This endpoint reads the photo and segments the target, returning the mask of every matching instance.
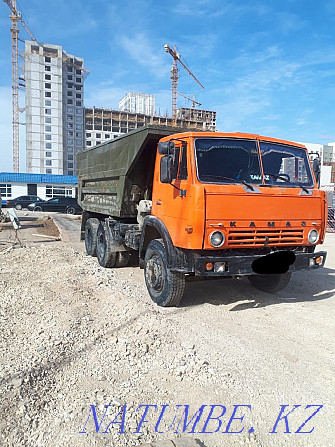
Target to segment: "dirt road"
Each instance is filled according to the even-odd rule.
[[[335,437],[334,386],[335,235],[328,235],[324,247],[329,253],[324,270],[296,274],[287,288],[273,295],[257,291],[245,280],[220,280],[188,283],[185,295],[179,308],[163,309],[153,305],[146,291],[142,272],[136,267],[105,270],[84,253],[83,243],[79,243],[79,222],[71,216],[57,215],[55,219],[61,230],[62,242],[32,235],[44,228],[40,221],[31,221],[43,213],[20,213],[22,225],[20,237],[26,247],[10,249],[7,228],[0,233],[0,331],[1,335],[0,388],[0,446],[133,446],[159,439],[171,439],[182,436],[197,438],[201,446],[212,447],[245,445],[256,446],[333,446]]]

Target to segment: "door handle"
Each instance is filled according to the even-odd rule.
[[[159,200],[155,202],[156,204],[157,205],[161,205],[162,203],[163,202]]]

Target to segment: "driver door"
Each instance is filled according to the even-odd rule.
[[[187,246],[187,231],[186,231],[188,215],[188,206],[190,189],[187,157],[188,159],[187,144],[177,142],[175,146],[175,151],[173,155],[172,178],[171,184],[167,183],[161,183],[159,176],[159,167],[156,171],[156,181],[153,204],[153,214],[162,220],[168,229],[173,242],[177,246],[183,247]]]

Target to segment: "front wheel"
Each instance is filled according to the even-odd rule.
[[[250,283],[255,287],[260,290],[271,293],[279,291],[286,287],[289,282],[292,274],[288,272],[283,274],[275,274],[259,275],[261,274],[256,275],[248,276]]]
[[[39,211],[37,212],[42,211],[42,208],[39,206],[35,206],[34,209],[34,211]]]
[[[185,274],[178,272],[172,272],[167,265],[167,259],[165,247],[162,239],[155,239],[149,243],[145,254],[144,267],[145,280],[148,291],[152,300],[158,305],[163,307],[176,306],[178,305],[183,295],[185,288]]]

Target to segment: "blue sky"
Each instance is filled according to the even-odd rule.
[[[186,72],[180,67],[179,91],[196,98],[204,108],[218,111],[217,125],[218,131],[233,131],[252,132],[280,138],[313,143],[335,142],[334,115],[335,86],[335,0],[318,2],[314,0],[233,1],[225,0],[181,0],[177,1],[131,0],[116,1],[112,0],[59,0],[55,1],[21,0],[18,7],[38,41],[62,45],[66,52],[83,58],[90,73],[85,83],[85,105],[116,108],[120,99],[130,90],[156,95],[156,111],[171,113],[171,88],[170,73],[172,57],[164,51],[164,44],[176,45],[186,63],[206,88],[201,89]],[[0,124],[1,150],[0,171],[12,169],[11,114],[10,20],[8,6],[2,1],[0,7]],[[24,126],[21,126],[21,170],[24,171]],[[189,106],[188,101],[179,96],[177,106]],[[20,37],[27,37],[22,27]],[[20,105],[24,107],[24,96]]]

